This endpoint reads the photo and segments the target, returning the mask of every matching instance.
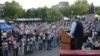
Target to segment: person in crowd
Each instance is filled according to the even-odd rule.
[[[39,44],[38,40],[39,34],[37,30],[35,28],[34,32],[35,30],[35,37],[36,37],[35,41],[36,49],[39,49]]]
[[[38,42],[39,40],[39,49],[42,50],[43,46],[43,33],[44,32],[40,31],[38,39],[39,38]]]
[[[8,44],[6,38],[3,38],[3,42],[2,45],[3,49],[2,47],[3,52],[3,56],[8,56]]]
[[[58,33],[58,29],[55,34],[56,34],[56,37],[57,41],[56,39],[57,43],[57,47],[59,47],[60,43],[60,34]]]
[[[16,40],[16,38],[13,42],[13,49],[14,51],[13,56],[18,56],[18,50],[19,44]]]
[[[32,40],[33,44],[33,50],[35,48],[36,44],[35,45],[36,36],[35,38],[35,33],[32,29],[33,32],[32,33],[31,31],[32,35],[30,39]]]
[[[8,43],[8,47],[11,52],[13,50],[13,46],[14,36],[10,33],[9,37],[7,39]]]
[[[46,39],[45,32],[43,32],[43,48],[47,47],[46,46]]]
[[[57,46],[57,39],[55,30],[52,32],[53,39],[52,43],[53,41],[52,46],[55,47]]]
[[[23,56],[22,50],[23,51],[22,45],[22,41],[19,41],[18,53],[18,56]]]
[[[32,54],[33,50],[33,42],[31,38],[30,37],[29,43],[30,51]]]
[[[23,56],[25,53],[25,49],[24,51],[25,45],[25,37],[23,35],[23,38],[21,40],[21,45],[22,43],[21,47],[21,51],[22,51],[21,55]]]
[[[52,34],[50,30],[48,30],[47,33],[48,34],[47,41],[47,50],[51,50],[52,44],[51,45],[52,41],[51,43],[52,39],[52,35],[50,34]]]

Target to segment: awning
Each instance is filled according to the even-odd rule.
[[[16,26],[11,26],[5,23],[0,23],[0,29],[11,29],[15,27]]]

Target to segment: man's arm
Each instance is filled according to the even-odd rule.
[[[75,31],[77,24],[76,22],[73,22],[71,27],[69,35],[71,36],[73,36],[73,34]],[[74,37],[70,37],[72,38]]]

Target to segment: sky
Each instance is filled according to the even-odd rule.
[[[62,1],[66,1],[70,3],[69,4],[75,3],[73,2],[77,0],[14,0],[15,1],[19,3],[21,6],[22,4],[22,6],[24,9],[35,8],[47,6],[48,7],[52,7],[50,6],[55,5]],[[92,1],[95,6],[100,6],[99,0],[88,0],[88,1],[91,5]],[[2,4],[6,2],[6,1],[10,1],[8,2],[14,1],[12,0],[0,0],[0,4],[1,2]]]

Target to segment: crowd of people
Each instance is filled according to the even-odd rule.
[[[92,50],[96,49],[96,46],[100,47],[98,46],[100,46],[99,43],[100,37],[99,39],[100,35],[100,23],[99,25],[100,21],[96,19],[93,21],[89,20],[91,21],[81,20],[77,17],[76,16],[72,22],[72,26],[71,26],[69,35],[73,38],[71,39],[74,39],[74,43],[75,49],[77,49],[81,50],[84,45],[84,48],[86,48],[90,50],[91,48]]]
[[[15,56],[20,56],[18,55],[22,56],[27,53],[32,53],[36,50],[51,50],[56,47],[59,47],[60,45],[60,32],[61,34],[60,30],[62,27],[68,30],[70,30],[70,34],[69,34],[71,37],[73,31],[73,34],[76,34],[72,36],[74,37],[74,39],[76,38],[76,43],[77,42],[75,47],[77,48],[75,49],[81,49],[81,48],[83,44],[83,42],[89,43],[88,44],[84,46],[86,47],[91,47],[89,48],[93,49],[93,47],[95,40],[99,40],[100,38],[96,36],[99,36],[100,32],[100,26],[99,21],[95,21],[94,23],[92,22],[93,23],[89,22],[86,22],[82,20],[79,20],[80,22],[73,20],[68,22],[67,23],[63,21],[61,22],[52,22],[54,23],[41,22],[29,24],[25,23],[17,24],[16,28],[9,30],[3,31],[2,41],[3,51],[3,56],[8,56],[8,53],[11,52],[12,52],[12,55]],[[74,29],[75,27],[75,22],[76,22],[78,26],[76,26],[77,29],[76,30]],[[79,38],[76,37],[82,37],[83,37],[83,34],[86,38],[81,39]],[[73,23],[74,22],[74,28],[72,27]],[[81,34],[82,33],[79,33],[83,31],[85,33]],[[73,29],[77,32],[75,33],[74,33]],[[80,40],[81,40],[83,41],[81,42]],[[79,45],[80,43],[80,47]],[[77,30],[79,31],[76,31]]]
[[[27,53],[32,53],[36,50],[44,50],[44,49],[48,50],[52,50],[54,48],[59,47],[60,41],[60,39],[59,28],[62,26],[57,23],[48,23],[44,22],[46,23],[41,23],[27,24],[21,24],[17,25],[17,27],[13,29],[9,30],[3,31],[3,36],[1,37],[3,37],[2,41],[3,51],[3,56],[8,56],[9,51],[10,53],[10,55],[17,56],[21,55],[22,56]]]
[[[94,46],[99,46],[96,44],[99,44],[100,37],[99,39],[100,35],[100,23],[99,25],[100,21],[98,20],[93,21],[95,22],[84,22],[84,26],[85,30],[84,28],[85,33],[87,33],[87,38],[88,36],[87,42],[92,44],[90,44],[91,49],[95,49]],[[95,42],[99,41],[98,42],[98,43]]]

